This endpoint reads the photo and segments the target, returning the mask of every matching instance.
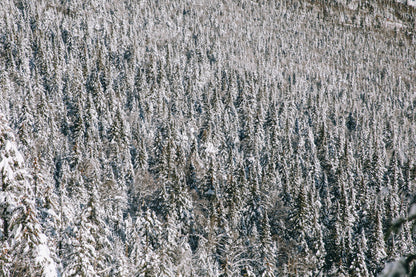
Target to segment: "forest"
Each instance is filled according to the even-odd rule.
[[[416,276],[416,271],[416,80],[416,8],[413,1],[376,0],[177,0],[2,0],[0,11],[0,276],[137,276]]]

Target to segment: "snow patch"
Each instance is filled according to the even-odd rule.
[[[51,253],[46,243],[47,240],[45,235],[42,234],[40,237],[40,241],[42,242],[38,247],[38,255],[36,259],[37,263],[44,266],[44,277],[57,277],[57,270],[56,265],[52,258],[51,257]]]
[[[401,22],[396,21],[392,21],[388,19],[385,23],[385,26],[388,28],[394,29],[395,28],[399,29],[404,28],[404,24]]]
[[[416,216],[416,204],[413,204],[410,209],[409,216],[409,217],[413,217]]]
[[[398,261],[394,262],[388,263],[382,272],[380,276],[380,277],[395,276],[406,276],[407,274],[405,269],[401,261]]]
[[[348,8],[351,10],[355,10],[354,11],[358,9],[358,3],[359,5],[358,1],[352,1],[348,4]]]
[[[416,0],[407,0],[407,5],[409,5],[415,7],[416,7]]]
[[[218,149],[210,142],[208,142],[206,146],[206,149],[205,150],[207,154],[210,154],[215,155],[218,151]]]

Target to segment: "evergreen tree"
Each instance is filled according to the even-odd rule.
[[[1,212],[1,227],[0,231],[1,239],[1,253],[5,254],[1,262],[1,271],[4,276],[37,275],[56,275],[56,265],[49,248],[48,242],[38,218],[38,212],[36,207],[34,194],[32,187],[33,178],[25,166],[23,157],[17,147],[14,135],[3,115],[0,115],[0,156],[1,160],[0,164],[1,180],[0,202]]]
[[[381,215],[381,211],[380,207],[376,201],[372,217],[372,221],[371,232],[369,236],[369,245],[368,256],[370,261],[369,270],[374,274],[378,273],[376,269],[380,268],[379,265],[383,263],[386,256],[386,248],[383,233],[382,219]]]
[[[3,0],[0,7],[0,107],[11,128],[3,144],[0,137],[0,162],[4,185],[0,192],[0,275],[48,275],[151,276],[217,276],[221,275],[248,276],[374,275],[381,271],[385,262],[391,262],[387,272],[415,275],[412,229],[415,214],[410,208],[416,189],[416,127],[413,70],[416,54],[414,43],[414,9],[409,1],[320,1],[186,1],[59,1]],[[24,157],[24,164],[16,153],[18,149]]]
[[[138,236],[138,240],[133,240],[133,247],[130,256],[133,263],[134,275],[141,276],[154,276],[162,274],[160,264],[158,249],[162,248],[161,229],[161,224],[156,217],[154,212],[148,211],[144,212],[143,217],[138,217],[135,223]],[[173,269],[167,265],[163,266],[169,270]],[[173,272],[169,273],[173,275]]]
[[[356,239],[354,247],[354,256],[350,269],[350,274],[353,276],[362,277],[366,276],[370,276],[370,275],[367,268],[366,259],[367,243],[364,231],[363,229],[362,231],[358,238]]]
[[[92,187],[87,205],[81,210],[74,227],[72,231],[69,235],[66,241],[66,249],[65,258],[67,262],[64,269],[63,274],[65,276],[98,276],[110,272],[109,261],[109,240],[108,242],[105,223],[103,219],[102,209],[97,201],[97,191],[95,187]],[[74,246],[69,249],[68,245]]]
[[[271,237],[270,225],[268,215],[269,214],[265,213],[262,220],[262,230],[260,239],[261,243],[261,251],[260,255],[261,265],[261,277],[270,277],[275,276],[275,272],[276,268],[275,269],[277,258],[277,250],[274,242]]]

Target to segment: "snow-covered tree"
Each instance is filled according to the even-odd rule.
[[[1,271],[4,276],[19,276],[23,275],[56,276],[57,274],[55,261],[52,258],[52,252],[49,247],[48,242],[38,218],[38,211],[35,202],[35,198],[33,190],[33,177],[25,166],[24,159],[18,148],[13,132],[8,125],[4,115],[0,114],[0,161],[1,185],[0,198],[1,216],[0,221],[1,227],[0,231],[1,239],[1,250],[3,257],[1,260]]]

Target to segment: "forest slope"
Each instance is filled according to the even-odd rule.
[[[24,178],[16,173],[2,174],[0,201],[0,270],[4,276],[48,275],[76,276],[375,276],[390,262],[415,251],[415,238],[410,223],[404,222],[401,232],[386,237],[395,219],[407,217],[416,192],[416,86],[415,8],[395,1],[186,1],[84,1],[80,0],[54,1],[4,0],[0,8],[0,108],[5,117],[0,120],[0,165],[20,151],[26,162],[13,163],[12,172],[25,172]],[[23,215],[14,230],[26,230],[23,237],[19,231],[9,232],[9,222]],[[15,188],[26,192],[12,198],[2,197]],[[7,145],[16,145],[16,151],[9,152]],[[25,250],[15,245],[30,245]]]

